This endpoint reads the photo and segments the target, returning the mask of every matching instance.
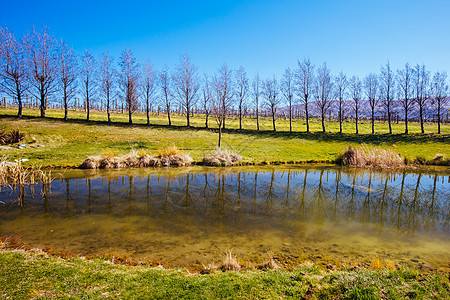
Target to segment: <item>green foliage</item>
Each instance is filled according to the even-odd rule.
[[[421,298],[448,299],[449,281],[444,277],[435,273],[430,273],[411,278],[416,271],[409,272],[405,270],[395,273],[384,270],[339,271],[321,270],[311,265],[305,266],[301,269],[290,272],[279,270],[261,271],[219,272],[209,275],[191,274],[183,270],[164,270],[143,265],[133,266],[116,265],[103,259],[88,260],[79,258],[63,259],[49,256],[40,252],[28,252],[0,250],[0,294],[4,298],[24,299],[37,298],[119,298],[176,299],[183,298],[222,299],[262,299],[285,298],[300,299],[307,296],[311,299],[375,299],[386,298],[390,299]],[[405,280],[397,280],[396,277],[401,277]]]

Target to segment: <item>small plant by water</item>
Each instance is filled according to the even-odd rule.
[[[370,148],[364,144],[358,147],[353,147],[349,146],[347,150],[338,158],[338,162],[344,166],[355,167],[365,167],[382,169],[393,168],[401,168],[405,166],[404,160],[399,154],[394,151],[390,149],[374,148]]]
[[[18,129],[14,129],[10,132],[6,132],[6,130],[0,130],[0,144],[9,144],[18,143],[24,139],[26,135]]]
[[[225,257],[222,265],[221,268],[222,271],[239,271],[241,268],[241,266],[238,260],[237,261],[237,256],[232,253],[232,250],[230,250],[225,253]]]
[[[203,157],[203,164],[209,166],[232,166],[236,164],[242,159],[241,156],[236,153],[218,148],[218,149],[209,155],[205,157]]]
[[[149,155],[144,151],[142,149],[138,151],[133,148],[129,153],[122,155],[118,155],[115,151],[108,149],[104,151],[102,155],[94,156],[88,156],[78,168],[85,169],[108,169],[132,167],[150,167],[173,166],[184,166],[192,164],[192,158],[187,154],[175,147],[169,147],[169,148],[158,150],[158,156],[153,156]]]

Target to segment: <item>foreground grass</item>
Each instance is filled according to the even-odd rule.
[[[15,150],[2,150],[0,154],[7,155],[9,159],[26,158],[30,160],[25,164],[34,164],[46,167],[67,167],[80,165],[87,156],[101,154],[107,149],[112,149],[121,154],[129,152],[132,148],[145,151],[152,156],[159,149],[174,146],[189,153],[195,161],[201,161],[202,157],[209,155],[217,146],[217,134],[215,129],[203,129],[204,118],[198,115],[192,119],[193,128],[185,128],[185,118],[181,116],[173,116],[174,126],[166,126],[165,116],[152,116],[152,126],[145,126],[145,114],[135,114],[134,119],[137,124],[131,126],[126,123],[126,114],[113,114],[113,124],[106,124],[104,112],[92,112],[92,122],[83,121],[84,112],[70,112],[69,117],[74,118],[66,122],[62,120],[62,110],[48,110],[46,119],[37,118],[38,111],[29,109],[24,110],[25,117],[21,119],[14,118],[15,110],[1,108],[0,113],[0,129],[8,129],[19,128],[28,135],[26,142],[31,142],[32,137],[36,139],[36,144],[45,144],[45,147]],[[245,162],[303,162],[314,161],[331,162],[350,145],[354,146],[363,143],[391,149],[412,160],[419,156],[430,161],[438,153],[450,158],[450,125],[443,125],[443,134],[383,134],[385,133],[369,134],[370,123],[361,123],[361,134],[357,135],[350,132],[349,128],[344,127],[347,133],[324,133],[286,132],[287,120],[280,121],[278,133],[269,130],[270,119],[262,119],[262,128],[267,130],[256,131],[252,128],[243,130],[227,129],[223,135],[223,148],[239,153]],[[227,128],[237,128],[237,120],[227,120]],[[320,123],[315,120],[311,123],[312,132],[320,129]],[[301,120],[297,120],[293,129],[301,130]],[[382,133],[387,125],[379,123],[377,126]],[[412,132],[418,132],[417,123],[410,126]],[[434,125],[427,123],[427,132]],[[401,128],[399,124],[394,127],[394,132]],[[329,123],[330,128],[339,124]],[[247,124],[255,121],[246,119]]]
[[[147,298],[155,299],[192,298],[212,299],[223,298],[242,298],[249,299],[266,298],[344,299],[379,299],[383,298],[396,299],[418,298],[423,299],[449,299],[450,284],[448,278],[437,273],[423,273],[410,269],[386,270],[345,270],[339,271],[321,270],[315,265],[307,264],[299,269],[291,272],[275,270],[265,272],[250,270],[238,272],[220,272],[208,275],[191,274],[183,270],[165,270],[143,266],[132,266],[116,265],[100,259],[87,260],[80,258],[63,259],[49,256],[41,252],[1,250],[0,255],[0,297],[4,299],[57,298]]]

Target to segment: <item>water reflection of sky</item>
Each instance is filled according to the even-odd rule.
[[[265,256],[266,251],[287,251],[299,259],[311,259],[318,251],[336,259],[348,257],[383,257],[400,261],[408,259],[413,255],[427,262],[446,266],[450,243],[450,202],[449,175],[436,174],[367,172],[335,168],[323,169],[276,167],[275,168],[207,169],[198,168],[199,172],[167,169],[156,171],[137,170],[102,172],[96,175],[59,177],[47,188],[41,184],[13,190],[3,187],[0,192],[0,199],[6,204],[0,204],[0,235],[19,234],[33,246],[53,248],[85,255],[125,252],[142,257],[160,257],[184,265],[200,261],[207,263],[227,249]]]
[[[225,173],[207,172],[176,174],[153,173],[146,175],[121,175],[113,177],[58,179],[53,181],[48,193],[44,196],[42,185],[37,184],[33,187],[26,187],[22,208],[17,203],[21,189],[12,190],[3,188],[0,194],[2,200],[1,213],[4,218],[12,218],[20,214],[48,213],[52,215],[67,214],[69,210],[71,215],[90,213],[125,214],[144,215],[149,211],[146,207],[163,214],[181,214],[185,213],[206,216],[206,212],[215,215],[245,214],[272,216],[297,219],[301,218],[302,222],[348,221],[350,219],[377,224],[381,227],[386,225],[395,227],[400,231],[437,231],[449,232],[449,204],[450,200],[449,175],[402,173],[389,173],[345,171],[338,169],[324,170],[290,169],[285,168],[262,171],[246,171]]]

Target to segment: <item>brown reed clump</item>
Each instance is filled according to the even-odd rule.
[[[42,182],[45,184],[50,184],[52,180],[51,172],[46,173],[40,169],[40,167],[32,166],[34,167],[24,168],[20,162],[16,163],[8,162],[6,157],[4,156],[0,158],[0,186],[7,186],[14,187],[23,186],[27,184],[33,184],[36,182]]]
[[[266,262],[258,266],[258,269],[265,270],[276,270],[280,269],[280,268],[273,258],[273,257],[269,252],[268,255],[269,260]]]
[[[18,143],[24,139],[26,135],[18,129],[13,129],[12,131],[8,133],[4,130],[0,130],[0,144],[11,144]]]
[[[172,147],[166,147],[168,148],[161,149],[157,151],[159,157],[168,157],[180,154],[182,154],[182,151],[180,150],[175,146],[170,146]]]
[[[242,159],[241,156],[235,153],[232,153],[226,150],[222,150],[219,148],[214,152],[210,154],[210,155],[203,158],[203,164],[209,166],[232,166],[239,162]]]
[[[237,256],[232,254],[232,250],[230,250],[225,253],[225,258],[221,267],[219,268],[223,271],[238,271],[241,269],[241,265],[239,263],[237,259]]]
[[[399,154],[394,151],[389,149],[374,148],[370,148],[364,144],[362,146],[353,148],[350,145],[347,150],[342,154],[338,160],[342,165],[353,167],[363,167],[384,169],[393,168],[401,168],[405,166],[404,159],[401,158]]]
[[[137,151],[133,149],[128,153],[120,156],[116,155],[112,156],[115,152],[110,150],[105,150],[102,156],[91,156],[84,160],[82,164],[78,167],[84,169],[107,169],[131,167],[150,167],[173,166],[183,166],[192,164],[192,158],[188,155],[175,147],[171,147],[160,151],[157,153],[166,154],[170,156],[148,156],[144,150]]]
[[[218,270],[218,266],[213,263],[209,263],[211,264],[205,265],[207,266],[203,265],[203,269],[200,272],[200,274],[204,275],[208,274],[212,274],[216,272]]]
[[[79,168],[84,169],[98,169],[100,166],[101,157],[99,156],[89,156],[89,157],[85,159],[81,165],[80,164]]]

